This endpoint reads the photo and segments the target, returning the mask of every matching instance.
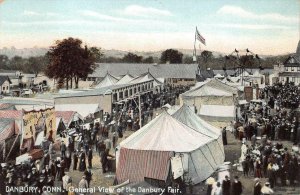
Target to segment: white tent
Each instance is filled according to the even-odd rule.
[[[202,119],[193,112],[191,108],[184,104],[184,105],[173,114],[172,115],[173,117],[181,122],[194,129],[201,133],[206,135],[214,139],[214,141],[209,144],[210,150],[211,148],[213,152],[214,150],[214,159],[217,164],[220,165],[224,162],[225,158],[225,156],[222,138],[221,129],[219,129],[211,125]]]
[[[204,134],[178,121],[166,112],[163,112],[149,123],[120,143],[120,149],[117,153],[117,166],[116,177],[118,182],[121,183],[129,179],[132,182],[138,182],[143,181],[145,177],[160,180],[166,181],[169,175],[170,157],[178,154],[182,159],[183,167],[187,174],[185,178],[189,177],[195,185],[196,184],[206,179],[215,171],[219,164],[215,159],[213,148],[211,146],[215,139]]]
[[[127,74],[123,76],[120,80],[115,83],[118,84],[126,84],[130,83],[130,80],[131,82],[134,78],[132,75],[128,74]]]
[[[200,111],[199,110],[199,115],[204,118],[207,119],[209,118],[209,121],[218,121],[216,120],[225,121],[230,121],[234,119],[235,115],[235,106],[231,106],[215,105],[202,105]]]
[[[96,84],[95,88],[99,88],[111,86],[115,84],[117,82],[118,82],[119,79],[118,79],[110,74],[108,73],[107,73],[103,80],[97,85]]]
[[[233,87],[222,82],[217,79],[214,78],[206,82],[204,82],[197,87],[194,88],[180,95],[182,105],[184,103],[190,106],[195,106],[198,111],[201,109],[202,105],[223,105],[230,106],[234,105],[236,96],[238,95],[238,91],[237,88]]]

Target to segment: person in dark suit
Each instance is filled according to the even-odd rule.
[[[254,187],[254,191],[253,195],[260,195],[261,194],[261,190],[262,186],[261,186],[259,178],[256,178],[254,179],[255,183]]]
[[[230,194],[235,195],[241,195],[243,190],[242,189],[242,183],[238,180],[238,176],[235,176],[235,178],[232,184],[232,193]]]
[[[92,168],[92,165],[93,153],[92,149],[90,148],[88,152],[88,164],[89,168]]]
[[[73,155],[73,170],[77,170],[78,158],[78,156],[77,152],[74,152]]]
[[[222,187],[223,195],[230,195],[231,183],[231,182],[228,176],[226,174],[225,179],[222,184]]]
[[[66,148],[66,146],[63,140],[61,143],[60,149],[61,153],[61,157],[64,158],[65,156]]]

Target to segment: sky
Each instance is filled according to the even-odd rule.
[[[0,0],[0,48],[5,47],[27,48],[36,47],[48,47],[54,45],[56,40],[60,40],[69,37],[80,38],[86,45],[100,47],[104,49],[113,49],[129,51],[157,51],[171,48],[194,49],[195,30],[196,26],[201,35],[206,39],[206,45],[200,45],[201,49],[216,51],[224,53],[231,53],[235,48],[239,50],[248,48],[256,54],[273,55],[295,52],[299,38],[300,2],[297,0],[218,0],[113,0],[26,0]],[[196,42],[196,47],[199,48],[200,43]]]

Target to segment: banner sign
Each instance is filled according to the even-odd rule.
[[[23,149],[27,149],[27,151],[30,151],[33,147],[36,140],[39,134],[43,134],[43,138],[44,137],[49,141],[54,142],[56,135],[56,124],[55,109],[53,108],[49,108],[47,109],[41,110],[35,111],[37,110],[30,111],[28,112],[24,111],[23,120],[23,128],[21,144],[21,148]]]

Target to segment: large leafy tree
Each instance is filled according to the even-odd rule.
[[[94,47],[90,48],[82,46],[82,40],[73,38],[69,37],[71,38],[64,39],[60,41],[56,41],[55,45],[51,47],[47,55],[49,59],[49,63],[47,67],[45,72],[50,78],[54,78],[60,81],[60,82],[65,81],[67,90],[69,87],[69,82],[72,89],[73,79],[75,83],[75,88],[78,88],[79,80],[81,78],[86,78],[89,73],[92,73],[96,66],[95,62],[101,55],[100,49]]]
[[[173,64],[178,63],[182,63],[183,54],[177,50],[170,49],[166,49],[168,50],[163,51],[161,55],[160,61],[162,62],[160,63],[168,63],[166,62]]]

